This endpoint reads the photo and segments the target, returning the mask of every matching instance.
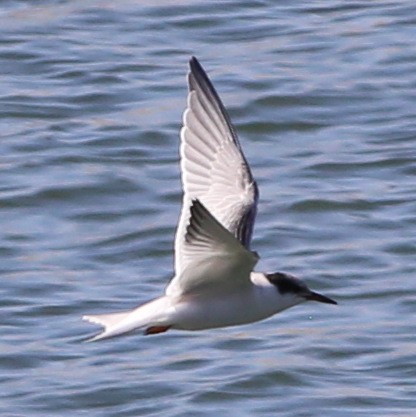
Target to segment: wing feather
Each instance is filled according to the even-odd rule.
[[[182,295],[203,293],[206,297],[208,293],[224,292],[228,290],[234,291],[239,287],[250,284],[250,274],[258,259],[257,254],[249,251],[226,229],[218,222],[199,200],[193,200],[190,209],[190,222],[186,229],[185,242],[183,248],[183,255],[187,266],[177,278],[177,282],[171,293],[175,290]]]
[[[237,135],[227,112],[218,95],[197,59],[193,57],[190,61],[190,71],[188,75],[189,92],[186,109],[183,116],[183,126],[181,130],[181,167],[183,191],[183,204],[175,239],[175,272],[178,277],[191,261],[187,255],[186,243],[187,229],[190,219],[190,209],[193,199],[199,199],[217,221],[233,236],[238,239],[245,248],[249,249],[256,212],[258,193],[257,187],[240,146]]]

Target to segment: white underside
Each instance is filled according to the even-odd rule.
[[[97,340],[115,336],[136,330],[144,330],[153,326],[168,326],[174,329],[189,330],[200,330],[244,324],[262,320],[303,301],[299,299],[295,299],[293,295],[283,296],[260,274],[252,273],[252,284],[243,290],[221,294],[203,295],[191,295],[176,297],[166,295],[149,302],[133,310],[125,312],[93,316],[85,316],[84,319],[103,326],[105,331],[90,340]]]
[[[252,272],[258,260],[258,255],[250,251],[250,242],[257,202],[257,188],[231,122],[217,94],[197,60],[193,57],[190,62],[188,105],[183,118],[183,127],[181,131],[181,165],[184,196],[182,209],[175,240],[175,276],[170,283],[164,296],[149,302],[131,311],[104,315],[84,316],[86,320],[104,326],[104,331],[92,340],[115,336],[138,329],[154,333],[169,327],[186,330],[198,330],[250,323],[263,319],[305,300],[291,293],[282,296],[263,274]]]

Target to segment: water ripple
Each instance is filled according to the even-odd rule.
[[[414,384],[415,247],[415,205],[414,98],[415,73],[413,5],[401,1],[304,3],[228,2],[223,7],[207,2],[148,2],[73,1],[69,2],[6,2],[0,6],[3,34],[0,43],[1,84],[0,207],[2,222],[0,236],[2,316],[0,361],[4,381],[0,404],[1,415],[124,416],[203,416],[224,415],[301,416],[412,415],[416,406]],[[181,203],[178,144],[181,114],[186,102],[186,62],[190,55],[198,56],[211,75],[235,123],[262,194],[252,247],[263,255],[258,269],[289,271],[305,279],[310,286],[338,300],[338,307],[306,304],[257,325],[195,333],[172,332],[156,337],[131,336],[98,344],[83,343],[95,330],[79,318],[84,314],[130,308],[159,295],[172,275],[172,243]]]

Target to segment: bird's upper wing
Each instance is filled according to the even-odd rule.
[[[190,61],[188,104],[183,116],[183,126],[181,132],[181,145],[180,149],[182,181],[184,194],[182,209],[175,240],[175,271],[177,277],[186,268],[189,260],[185,253],[185,241],[186,229],[190,220],[190,207],[193,199],[199,199],[220,224],[234,236],[238,239],[245,248],[249,249],[256,212],[258,193],[258,189],[242,151],[234,128],[227,112],[214,88],[197,59],[193,57]]]
[[[227,291],[233,291],[237,288],[250,284],[250,274],[258,259],[257,254],[248,250],[225,228],[221,225],[198,199],[192,201],[190,208],[190,220],[186,230],[182,253],[186,267],[175,277],[176,283],[168,287],[167,293],[184,295],[189,294],[212,294],[223,293]]]

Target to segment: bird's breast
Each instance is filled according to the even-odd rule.
[[[176,321],[174,327],[186,330],[197,330],[238,325],[254,322],[264,319],[274,314],[279,310],[276,306],[276,293],[275,289],[260,290],[253,287],[252,288],[232,294],[228,293],[223,295],[219,294],[215,296],[199,296],[185,297],[176,305],[175,310]]]

